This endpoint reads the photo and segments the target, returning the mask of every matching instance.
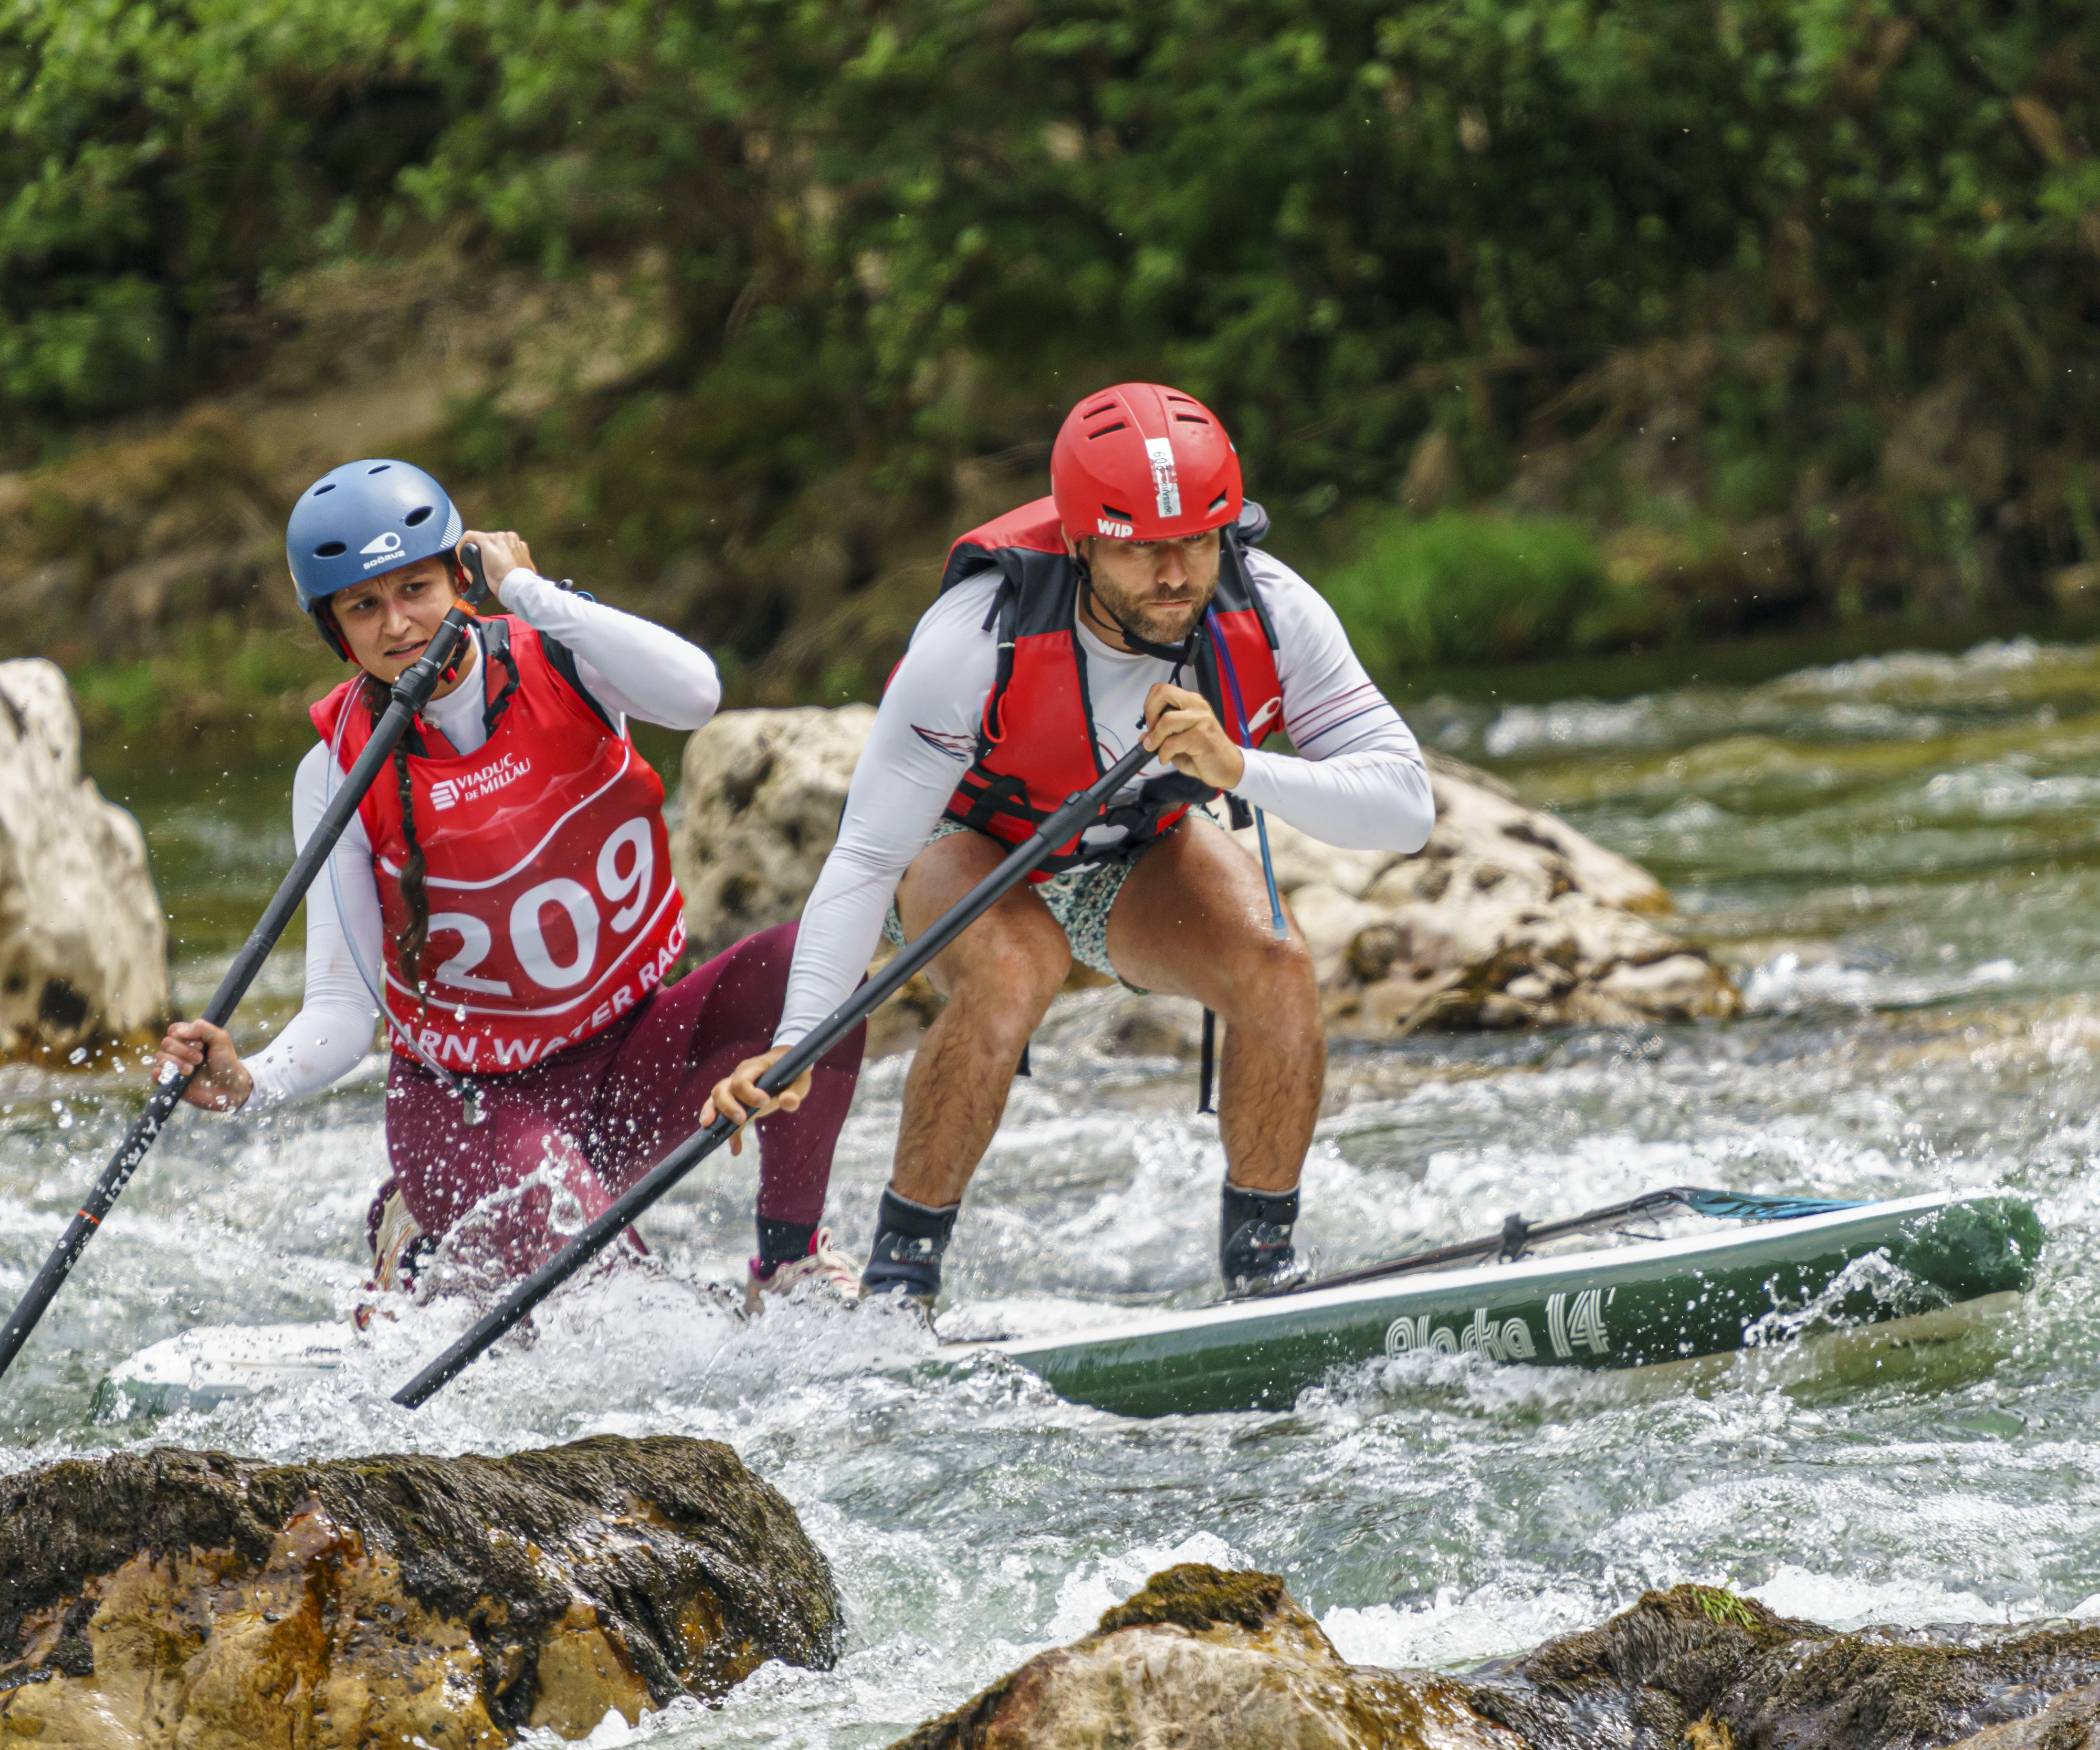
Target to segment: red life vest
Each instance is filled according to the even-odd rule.
[[[399,784],[389,767],[360,803],[385,925],[385,1000],[390,1016],[433,1061],[448,1069],[481,1076],[519,1070],[611,1026],[660,984],[686,943],[681,898],[671,869],[660,779],[626,737],[615,734],[559,666],[566,654],[520,620],[481,621],[491,734],[480,749],[462,757],[420,721],[406,762],[430,910],[421,995],[409,985],[396,942],[409,917],[398,874],[409,856]],[[310,710],[316,729],[348,770],[376,726],[361,676],[336,688]],[[416,1055],[396,1032],[395,1051]]]
[[[1045,496],[964,534],[951,549],[940,585],[943,592],[993,569],[1004,579],[984,628],[999,637],[999,663],[982,715],[974,759],[945,809],[946,817],[1011,844],[1024,842],[1061,803],[1102,776],[1083,661],[1074,630],[1079,601],[1080,567],[1067,552],[1053,499]],[[1235,742],[1251,748],[1282,728],[1282,698],[1274,660],[1275,637],[1242,551],[1267,531],[1266,513],[1249,503],[1238,524],[1224,530],[1218,586],[1205,619],[1194,666],[1196,685]],[[1131,855],[1176,826],[1189,807],[1219,794],[1194,778],[1172,772],[1149,779],[1092,823],[1124,827],[1121,855]],[[1119,851],[1082,853],[1077,835],[1054,850],[1028,879],[1037,882],[1090,862],[1113,859]]]

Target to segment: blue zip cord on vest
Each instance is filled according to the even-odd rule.
[[[1243,750],[1251,751],[1251,739],[1243,702],[1226,639],[1216,621],[1215,609],[1210,609],[1206,616],[1212,624],[1211,646],[1219,661],[1221,677],[1236,721]],[[1264,812],[1256,805],[1253,813],[1271,912],[1272,929],[1278,940],[1287,937],[1288,929],[1274,872]]]

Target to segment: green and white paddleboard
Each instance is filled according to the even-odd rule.
[[[1530,1365],[1628,1369],[1676,1363],[1848,1327],[1896,1325],[2019,1294],[2030,1285],[2044,1234],[2031,1205],[2013,1195],[1972,1193],[1919,1196],[1686,1238],[1658,1240],[1229,1303],[1059,1337],[986,1344],[1044,1378],[1064,1398],[1128,1414],[1149,1415],[1285,1405],[1336,1367],[1424,1352]]]
[[[1338,1367],[1415,1353],[1475,1355],[1489,1362],[1610,1369],[1646,1368],[1785,1343],[1837,1330],[1927,1331],[1954,1312],[1989,1312],[2029,1288],[2044,1234],[2031,1205],[2011,1194],[1929,1194],[1675,1239],[1651,1240],[1142,1316],[1065,1335],[947,1344],[941,1363],[997,1354],[1037,1374],[1068,1400],[1136,1416],[1283,1406]],[[153,1414],[293,1388],[333,1373],[360,1339],[345,1326],[205,1327],[148,1347],[114,1369],[97,1392],[109,1410]]]

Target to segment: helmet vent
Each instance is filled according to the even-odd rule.
[[[312,496],[318,497],[335,490],[335,482],[330,481],[322,484],[315,489]]]
[[[1101,507],[1103,515],[1112,518],[1128,523],[1134,523],[1138,520],[1135,514],[1127,509],[1104,503]]]
[[[1090,440],[1095,440],[1127,428],[1127,422],[1120,420],[1113,423],[1092,429],[1088,434]]]
[[[1213,514],[1224,508],[1229,503],[1229,493],[1222,492],[1210,503],[1206,514]]]
[[[329,541],[314,549],[315,557],[324,559],[338,557],[347,550],[346,544],[340,541]]]
[[[412,511],[403,519],[405,526],[414,527],[419,525],[430,517],[434,511],[434,507],[426,505],[419,507]]]
[[[1184,412],[1175,413],[1174,417],[1177,421],[1204,426],[1209,426],[1212,422],[1200,414]]]
[[[367,470],[369,475],[375,475],[386,471],[392,465],[389,463],[381,463]]]

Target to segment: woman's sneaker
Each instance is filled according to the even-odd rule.
[[[761,1314],[765,1300],[790,1294],[808,1283],[822,1284],[820,1292],[848,1303],[859,1298],[860,1270],[852,1259],[834,1248],[832,1230],[825,1226],[812,1234],[807,1256],[768,1267],[758,1258],[750,1259],[743,1306],[748,1317]]]
[[[363,1287],[368,1294],[406,1293],[414,1294],[417,1272],[436,1250],[436,1242],[424,1234],[392,1180],[388,1180],[374,1199],[367,1216],[367,1235],[374,1271]],[[378,1313],[393,1317],[392,1309],[366,1300],[353,1309],[353,1324],[362,1332]]]

